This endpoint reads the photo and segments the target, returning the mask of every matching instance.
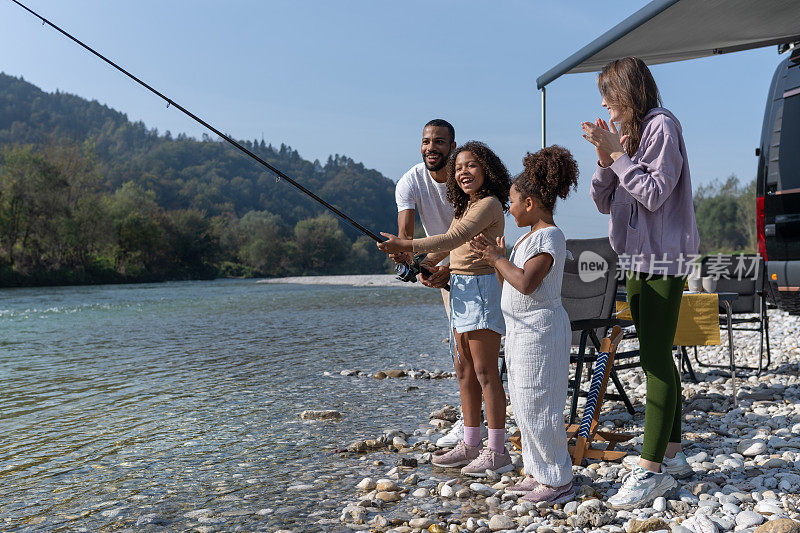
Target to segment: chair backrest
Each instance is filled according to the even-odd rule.
[[[716,291],[721,292],[735,292],[740,296],[732,302],[731,307],[733,313],[759,313],[761,308],[761,297],[758,293],[763,290],[764,280],[764,263],[762,258],[755,254],[717,254],[704,257],[701,261],[701,275],[718,277]]]
[[[617,267],[618,257],[611,247],[607,237],[591,239],[567,239],[566,244],[574,259],[565,261],[561,295],[562,303],[571,321],[590,319],[609,319],[614,314],[617,285]],[[574,331],[572,345],[578,345],[580,340],[580,331]],[[595,329],[598,339],[605,336],[607,327]]]

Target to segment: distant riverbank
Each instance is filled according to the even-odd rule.
[[[259,284],[290,284],[313,285],[345,285],[354,286],[399,287],[425,287],[419,283],[409,283],[398,280],[394,274],[368,274],[366,275],[348,275],[326,276],[311,276],[289,277],[267,279],[258,281]]]

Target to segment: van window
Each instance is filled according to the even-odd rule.
[[[800,93],[784,98],[783,113],[780,136],[779,160],[780,178],[780,190],[800,188]]]

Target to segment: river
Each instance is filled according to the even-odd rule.
[[[325,453],[354,439],[377,436],[385,428],[414,429],[426,421],[428,412],[447,403],[458,404],[455,380],[376,379],[339,374],[344,368],[372,372],[400,367],[451,370],[445,317],[438,291],[411,287],[360,287],[254,283],[251,279],[132,285],[10,289],[0,290],[0,521],[0,531],[28,531],[207,530],[274,530],[280,527],[314,530],[315,519],[337,517],[342,499],[353,496],[353,485],[365,474],[364,462]],[[344,416],[340,422],[308,422],[298,418],[303,409],[338,409]]]

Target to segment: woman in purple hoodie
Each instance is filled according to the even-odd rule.
[[[638,58],[628,57],[608,63],[597,78],[603,106],[609,110],[610,121],[582,122],[583,136],[595,146],[598,158],[597,167],[591,181],[591,196],[600,212],[611,215],[609,232],[611,244],[620,257],[620,265],[625,268],[628,300],[640,343],[640,359],[647,378],[647,391],[643,448],[638,464],[625,479],[621,489],[607,501],[615,509],[631,509],[645,506],[678,486],[674,478],[693,474],[681,449],[681,379],[672,358],[672,348],[688,262],[697,254],[699,241],[694,214],[688,161],[680,123],[674,115],[662,107],[658,88],[647,66]]]

